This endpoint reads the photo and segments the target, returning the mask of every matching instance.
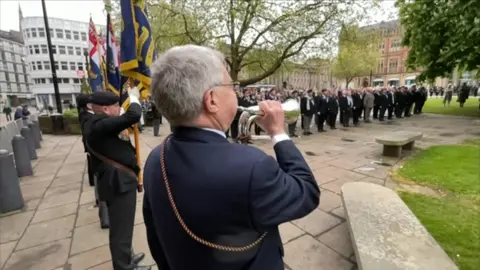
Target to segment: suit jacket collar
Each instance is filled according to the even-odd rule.
[[[174,128],[173,135],[174,138],[183,141],[193,141],[205,143],[229,143],[229,141],[221,135],[211,131],[202,129],[201,128],[181,126]]]

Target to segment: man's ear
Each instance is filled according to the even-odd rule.
[[[218,107],[218,103],[219,105],[218,99],[213,90],[207,90],[205,93],[203,101],[204,107],[207,112],[212,113],[218,112],[219,108]]]

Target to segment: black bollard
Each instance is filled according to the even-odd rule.
[[[41,147],[40,143],[40,139],[38,135],[37,128],[34,123],[29,123],[28,126],[30,129],[32,133],[32,137],[34,142],[35,149],[40,149]]]
[[[12,140],[12,144],[15,163],[16,168],[18,177],[21,177],[33,175],[33,171],[32,166],[30,160],[30,156],[26,139],[20,135],[15,135]]]
[[[22,136],[26,139],[27,143],[27,146],[29,153],[30,160],[35,160],[37,159],[37,155],[35,147],[33,135],[31,130],[27,127],[23,127],[20,132]]]
[[[41,142],[42,141],[43,141],[42,133],[40,128],[39,121],[37,120],[33,120],[35,121],[31,121],[36,125],[37,129],[37,132]]]
[[[5,213],[21,209],[24,207],[24,201],[20,187],[19,180],[17,173],[14,167],[14,159],[13,154],[4,149],[0,149],[0,213]]]

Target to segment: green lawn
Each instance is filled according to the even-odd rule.
[[[452,101],[449,107],[444,107],[442,101],[443,103],[443,98],[429,98],[426,102],[424,106],[422,111],[425,113],[429,113],[449,115],[467,116],[480,117],[479,102],[478,97],[473,97],[473,96],[468,99],[463,108],[460,108],[459,103],[456,102],[457,98],[453,97]]]
[[[479,270],[480,262],[480,178],[479,172],[480,160],[480,139],[467,141],[465,145],[436,146],[419,153],[405,163],[397,173],[402,177],[413,181],[421,185],[438,188],[444,191],[447,195],[437,198],[424,195],[405,192],[400,192],[401,197],[428,230],[460,268],[462,270]]]

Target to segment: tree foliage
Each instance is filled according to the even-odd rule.
[[[410,49],[407,61],[407,65],[411,68],[420,68],[425,69],[417,79],[423,81],[441,76],[445,77],[453,72],[458,67],[465,70],[471,71],[480,69],[480,6],[478,0],[467,0],[463,1],[451,0],[418,0],[414,1],[398,0],[396,4],[400,13],[400,20],[405,32],[402,43]]]
[[[365,30],[361,30],[357,25],[344,25],[340,33],[339,40],[339,52],[333,64],[332,71],[333,75],[338,78],[345,79],[346,87],[355,77],[368,74],[376,68],[377,59],[380,55],[377,48],[378,43],[380,40],[378,35],[374,32]]]
[[[92,91],[86,79],[83,79],[82,82],[81,86],[81,90],[80,92],[84,94],[91,94],[92,92]]]
[[[225,54],[232,79],[240,81],[241,85],[253,84],[275,73],[282,65],[283,61],[325,54],[335,45],[335,34],[340,28],[342,22],[350,20],[358,14],[366,14],[361,11],[369,8],[364,1],[342,0],[331,1],[259,0],[184,0],[169,4],[159,2],[151,4],[150,10],[155,9],[158,16],[152,17],[151,22],[157,47],[166,49],[174,45],[189,43],[214,47],[219,49]],[[251,77],[239,80],[239,74],[244,69],[248,70]]]

